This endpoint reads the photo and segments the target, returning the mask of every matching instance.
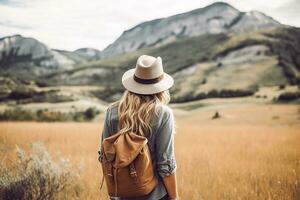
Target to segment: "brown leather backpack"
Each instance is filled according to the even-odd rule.
[[[102,145],[103,158],[101,162],[103,173],[104,178],[107,186],[108,192],[110,196],[121,197],[136,197],[143,196],[148,194],[154,189],[157,184],[157,180],[154,174],[152,162],[150,152],[147,143],[148,142],[147,138],[136,134],[132,132],[126,133],[117,133],[108,137],[103,140]]]

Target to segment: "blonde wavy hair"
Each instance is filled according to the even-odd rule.
[[[162,104],[167,105],[170,101],[170,95],[168,90],[163,91],[159,93],[148,95],[137,94],[129,91],[125,90],[120,100],[115,102],[111,106],[118,105],[119,125],[119,133],[126,133],[131,131],[137,134],[144,136],[149,136],[153,133],[150,125],[150,122],[154,114],[157,114],[155,109],[158,104]]]

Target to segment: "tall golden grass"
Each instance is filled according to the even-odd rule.
[[[226,119],[217,119],[210,123],[203,124],[200,119],[209,112],[195,112],[193,117],[177,117],[177,128],[175,148],[178,167],[178,175],[179,193],[182,200],[221,199],[262,199],[293,200],[300,199],[300,130],[298,125],[286,125],[278,123],[275,118],[273,123],[266,124],[228,123],[223,123]],[[101,169],[97,159],[97,150],[102,129],[102,122],[96,123],[60,123],[9,122],[0,124],[0,134],[1,156],[14,160],[14,148],[16,144],[28,150],[32,142],[42,141],[53,156],[63,155],[70,158],[73,164],[84,163],[84,169],[80,178],[84,186],[82,191],[85,199],[107,199],[105,189],[99,190],[101,175]]]

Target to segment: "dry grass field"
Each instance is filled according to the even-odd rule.
[[[294,200],[300,199],[300,115],[299,106],[295,105],[241,105],[243,106],[218,108],[222,118],[212,120],[211,116],[215,113],[215,109],[201,109],[185,112],[175,112],[177,129],[176,138],[176,156],[178,164],[178,180],[181,199],[185,200],[244,199],[259,199]],[[15,146],[18,145],[28,150],[32,142],[42,141],[54,158],[61,156],[69,157],[74,166],[82,162],[83,168],[80,178],[82,185],[83,199],[106,199],[105,190],[99,191],[99,187],[101,176],[101,169],[97,159],[97,148],[102,128],[102,120],[90,123],[61,123],[5,122],[0,123],[0,140],[1,158],[7,161],[13,161],[15,156]]]

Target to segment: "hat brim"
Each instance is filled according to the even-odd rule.
[[[169,75],[170,74],[164,73],[164,78],[157,83],[151,84],[142,84],[135,81],[133,77],[134,76],[135,68],[134,68],[125,72],[122,77],[122,83],[125,88],[130,91],[135,93],[142,94],[153,94],[161,92],[166,90],[172,87],[174,83],[174,79]]]

